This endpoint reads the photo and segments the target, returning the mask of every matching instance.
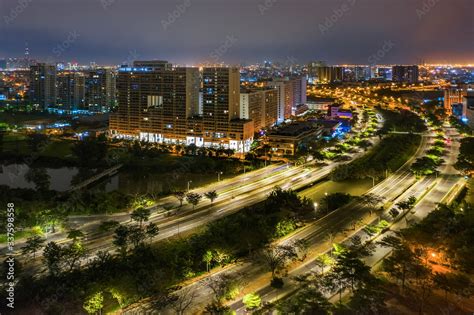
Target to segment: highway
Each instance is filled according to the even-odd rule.
[[[219,196],[217,200],[212,204],[207,200],[202,200],[198,206],[193,210],[191,206],[184,204],[177,214],[170,215],[161,209],[170,207],[179,208],[179,203],[174,196],[163,197],[152,208],[153,212],[149,221],[157,224],[160,230],[159,235],[155,237],[153,241],[163,240],[206,224],[238,211],[243,208],[264,200],[275,186],[280,186],[285,189],[289,188],[298,189],[326,177],[333,169],[344,162],[335,162],[319,167],[314,164],[302,166],[289,166],[285,164],[274,165],[226,180],[193,190],[193,192],[202,194],[215,189]],[[122,223],[132,224],[129,214],[124,213],[119,215],[105,216],[97,216],[84,220],[77,219],[71,222],[74,227],[80,229],[87,235],[84,244],[88,251],[90,260],[99,251],[111,251],[115,249],[112,243],[113,233],[98,232],[98,226],[102,220],[115,220]],[[28,272],[36,275],[43,266],[40,253],[34,261],[30,261]],[[70,242],[66,237],[66,233],[58,233],[48,237],[47,241],[55,241],[59,243]],[[366,153],[362,151],[352,156],[353,159],[358,158]],[[374,145],[380,140],[376,136],[373,141]],[[16,245],[17,251],[21,247],[21,243]],[[2,248],[0,252],[4,255],[6,249]],[[380,116],[379,126],[383,122]]]
[[[422,178],[414,183],[414,178],[408,179],[409,183],[397,182],[386,183],[390,184],[409,186],[403,193],[398,195],[396,191],[386,191],[385,196],[393,197],[393,204],[406,199],[411,196],[415,196],[418,200],[418,202],[412,211],[407,214],[405,218],[396,222],[391,226],[390,231],[379,237],[380,238],[394,231],[407,227],[408,224],[412,224],[421,220],[431,211],[435,208],[437,203],[443,201],[453,187],[460,186],[463,180],[452,166],[456,161],[459,150],[459,144],[456,140],[451,146],[446,149],[449,151],[446,162],[440,169],[441,175],[437,177],[433,176]],[[264,301],[274,301],[294,292],[298,287],[298,283],[294,282],[291,278],[309,272],[320,271],[319,267],[316,266],[314,258],[323,253],[328,253],[331,247],[330,242],[321,242],[324,236],[324,231],[317,232],[315,229],[314,233],[309,233],[307,237],[313,244],[320,243],[319,252],[312,252],[313,259],[309,259],[304,263],[290,271],[287,277],[288,281],[283,289],[275,290],[268,285],[270,279],[267,279],[266,284],[254,290],[258,292]],[[367,241],[371,239],[362,229],[363,225],[356,231],[352,231],[346,220],[346,224],[340,224],[341,231],[346,231],[340,239],[335,238],[334,242],[345,243],[349,243],[351,238],[356,235],[361,237],[362,241]],[[369,266],[373,266],[383,259],[389,253],[389,249],[377,246],[373,254],[364,260]],[[242,314],[246,311],[240,299],[231,304],[232,309],[236,310],[238,314]],[[446,131],[449,137],[457,139],[459,134],[454,130],[450,129]],[[381,218],[389,222],[394,220],[387,212],[381,214]],[[371,218],[367,223],[372,224],[376,224],[380,218]],[[335,296],[331,296],[333,301],[339,298]]]
[[[330,232],[334,237],[334,242],[339,242],[346,238],[349,230],[352,230],[351,226],[354,221],[365,220],[367,223],[373,220],[373,214],[371,218],[368,209],[359,203],[356,202],[339,209],[313,223],[308,225],[296,233],[287,238],[283,239],[278,243],[283,244],[302,239],[308,240],[310,247],[308,251],[308,257],[315,257],[319,254],[327,250],[330,245],[327,240]],[[423,155],[426,150],[433,141],[433,137],[423,137],[421,145],[415,155],[403,166],[396,172],[385,180],[374,187],[369,192],[386,198],[385,202],[394,201],[408,189],[416,183],[416,179],[409,170],[409,166],[414,159]],[[247,286],[244,292],[257,292],[264,297],[269,296],[274,297],[275,294],[281,294],[281,290],[274,292],[272,288],[268,285],[270,281],[269,273],[263,270],[262,267],[250,262],[246,261],[226,270],[229,272],[243,274],[250,285]],[[186,288],[190,287],[197,292],[197,298],[194,300],[192,313],[203,309],[212,300],[212,292],[204,286],[204,281],[200,280],[191,284]],[[148,311],[152,311],[152,306],[144,302],[128,308],[125,314],[142,314]],[[241,312],[243,306],[240,299],[230,304],[232,309]],[[308,259],[303,266],[295,270],[296,273],[301,272],[306,270],[314,260]],[[165,310],[165,314],[171,314],[172,310]]]

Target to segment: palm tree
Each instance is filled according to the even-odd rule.
[[[211,203],[211,205],[216,198],[217,200],[218,195],[216,191],[214,190],[212,191],[207,192],[203,195],[212,202]]]

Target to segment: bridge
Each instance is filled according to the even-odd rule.
[[[123,166],[123,164],[119,164],[105,170],[100,173],[95,175],[84,181],[78,184],[71,187],[68,191],[69,192],[78,190],[82,189],[86,187],[92,183],[104,177],[113,175],[117,173],[119,169]]]

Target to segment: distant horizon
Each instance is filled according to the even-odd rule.
[[[219,63],[234,64],[246,63],[251,64],[267,59],[284,61],[289,59],[301,64],[313,60],[324,60],[331,64],[419,64],[423,63],[442,64],[474,64],[473,20],[474,0],[435,1],[431,0],[379,0],[375,1],[337,0],[197,0],[92,0],[70,1],[57,0],[37,1],[4,0],[0,2],[0,43],[0,56],[22,56],[27,45],[31,56],[41,60],[50,59],[86,63],[93,61],[99,64],[123,64],[126,60],[151,59],[155,56],[181,64]]]
[[[288,65],[300,65],[307,66],[310,62],[321,61],[326,62],[325,66],[338,66],[342,67],[347,66],[395,66],[399,65],[406,66],[410,65],[425,66],[447,66],[470,67],[474,67],[474,62],[468,63],[455,62],[451,63],[433,63],[429,62],[419,63],[409,63],[405,62],[397,63],[380,63],[376,64],[362,63],[330,63],[324,60],[316,60],[318,59],[309,60],[304,63],[288,63],[287,61],[283,60],[261,59],[263,60],[251,63],[243,61],[239,63],[222,63],[216,64],[208,63],[208,65],[237,66],[244,66],[262,65],[267,61],[273,63]],[[29,60],[37,62],[50,64],[54,63],[59,64],[68,64],[68,63],[80,66],[89,66],[94,62],[97,66],[116,67],[124,66],[128,64],[123,64],[99,63],[93,60],[82,62],[75,61],[43,60],[30,55]],[[205,65],[205,62],[192,64],[177,62],[163,58],[138,58],[140,59],[131,60],[128,65],[131,66],[134,61],[147,60],[145,61],[158,60],[170,62],[173,66],[186,66],[197,67]],[[25,56],[12,56],[8,57],[0,57],[0,60],[19,59],[25,59]]]

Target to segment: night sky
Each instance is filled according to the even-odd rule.
[[[103,64],[119,64],[136,59],[165,59],[174,63],[189,64],[203,62],[250,63],[267,59],[305,63],[310,60],[325,60],[331,63],[353,63],[368,64],[371,56],[379,52],[378,63],[417,63],[423,61],[430,63],[474,63],[474,0],[173,0],[0,0],[0,58],[22,56],[27,41],[31,57],[46,60],[88,62],[93,61]]]

